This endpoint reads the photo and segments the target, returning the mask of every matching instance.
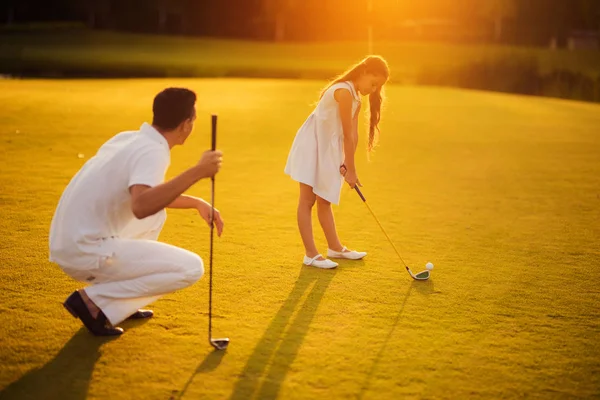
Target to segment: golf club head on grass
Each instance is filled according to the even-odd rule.
[[[430,279],[430,270],[422,271],[414,275],[400,254],[400,253],[387,233],[383,227],[379,220],[367,202],[365,197],[362,193],[358,186],[353,187],[363,202],[367,207],[371,214],[374,218],[391,245],[407,271],[414,280],[424,281]]]
[[[211,345],[217,350],[226,350],[228,346],[230,339],[228,338],[222,338],[212,339],[211,337],[210,341]]]
[[[409,272],[412,278],[416,280],[428,280],[430,277],[430,272],[429,270],[425,270],[420,272],[416,274],[414,274],[408,269]]]

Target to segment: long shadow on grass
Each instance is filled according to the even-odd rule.
[[[362,385],[361,390],[357,397],[358,399],[362,399],[369,388],[373,376],[381,359],[385,353],[388,344],[401,318],[410,294],[413,289],[417,291],[421,294],[428,295],[434,293],[433,282],[429,280],[427,281],[412,281],[412,282],[407,291],[401,305],[398,310],[397,314],[388,334],[383,341],[380,349],[378,353],[375,357],[372,365]]]
[[[281,386],[299,350],[320,302],[335,273],[335,270],[320,270],[315,268],[303,267],[294,287],[288,297],[275,316],[248,360],[236,384],[230,400],[247,399],[255,397],[259,399],[272,399],[277,398]],[[302,303],[300,303],[308,289],[309,291]]]
[[[0,399],[71,399],[75,400],[86,399],[94,366],[100,355],[99,348],[111,339],[92,336],[86,329],[82,328],[69,340],[53,359],[40,368],[30,371],[17,381],[13,382],[0,393]]]
[[[180,399],[186,394],[188,388],[197,374],[206,373],[212,371],[217,368],[226,352],[222,351],[214,350],[209,353],[205,358],[198,366],[195,371],[190,377],[184,386],[180,391],[174,390],[169,400]]]

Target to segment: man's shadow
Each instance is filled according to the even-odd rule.
[[[40,368],[29,371],[23,376],[0,392],[0,399],[67,399],[82,400],[87,398],[89,386],[95,364],[100,356],[100,346],[113,339],[92,336],[85,328],[81,328],[63,347],[54,358]]]
[[[246,399],[255,397],[261,399],[272,399],[277,398],[281,385],[296,357],[327,288],[335,274],[336,270],[323,270],[303,266],[294,287],[264,333],[246,364],[236,383],[230,399]]]

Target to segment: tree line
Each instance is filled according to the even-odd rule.
[[[559,45],[564,44],[573,32],[600,32],[600,0],[422,0],[416,1],[394,0],[45,0],[5,0],[0,12],[0,19],[5,26],[36,22],[72,21],[83,23],[93,29],[107,29],[134,32],[236,38],[277,41],[365,40],[370,26],[375,40],[441,40],[532,45],[545,45],[553,41]]]

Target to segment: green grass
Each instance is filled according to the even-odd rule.
[[[366,43],[297,43],[277,44],[262,42],[140,35],[80,30],[64,30],[60,31],[0,31],[0,65],[4,71],[42,71],[46,74],[83,74],[89,76],[233,76],[254,77],[331,78],[365,56],[367,49]],[[596,79],[600,74],[600,53],[592,51],[574,51],[502,46],[476,45],[456,45],[440,43],[375,43],[374,51],[386,57],[393,66],[393,78],[398,82],[414,82],[420,73],[427,70],[451,69],[485,59],[510,58],[537,59],[542,75],[560,69],[584,74]]]
[[[600,397],[600,250],[600,106],[575,102],[456,90],[389,86],[381,146],[369,162],[361,151],[357,166],[367,199],[410,265],[419,271],[428,260],[436,265],[430,282],[412,282],[357,195],[345,188],[336,211],[338,228],[345,245],[370,252],[363,262],[342,262],[338,270],[324,271],[301,266],[302,247],[295,225],[297,187],[282,171],[295,132],[309,112],[322,83],[295,80],[191,80],[0,81],[0,206],[0,344],[0,398],[36,399],[317,398],[395,399],[399,398],[480,399],[521,398],[559,399]],[[58,198],[70,178],[104,141],[120,130],[134,129],[150,117],[151,97],[166,85],[185,85],[199,94],[197,129],[185,147],[174,149],[170,177],[194,163],[209,144],[209,113],[219,113],[219,146],[225,153],[225,164],[217,179],[216,202],[226,220],[226,231],[215,247],[215,335],[232,338],[227,353],[213,353],[207,343],[207,277],[191,288],[164,297],[152,306],[157,315],[146,323],[124,324],[125,334],[112,342],[92,337],[59,305],[78,285],[47,260],[47,230]],[[192,211],[171,211],[161,240],[193,250],[207,260],[209,230]],[[209,196],[207,181],[189,191],[196,195]],[[317,228],[318,247],[325,252],[323,236]]]

